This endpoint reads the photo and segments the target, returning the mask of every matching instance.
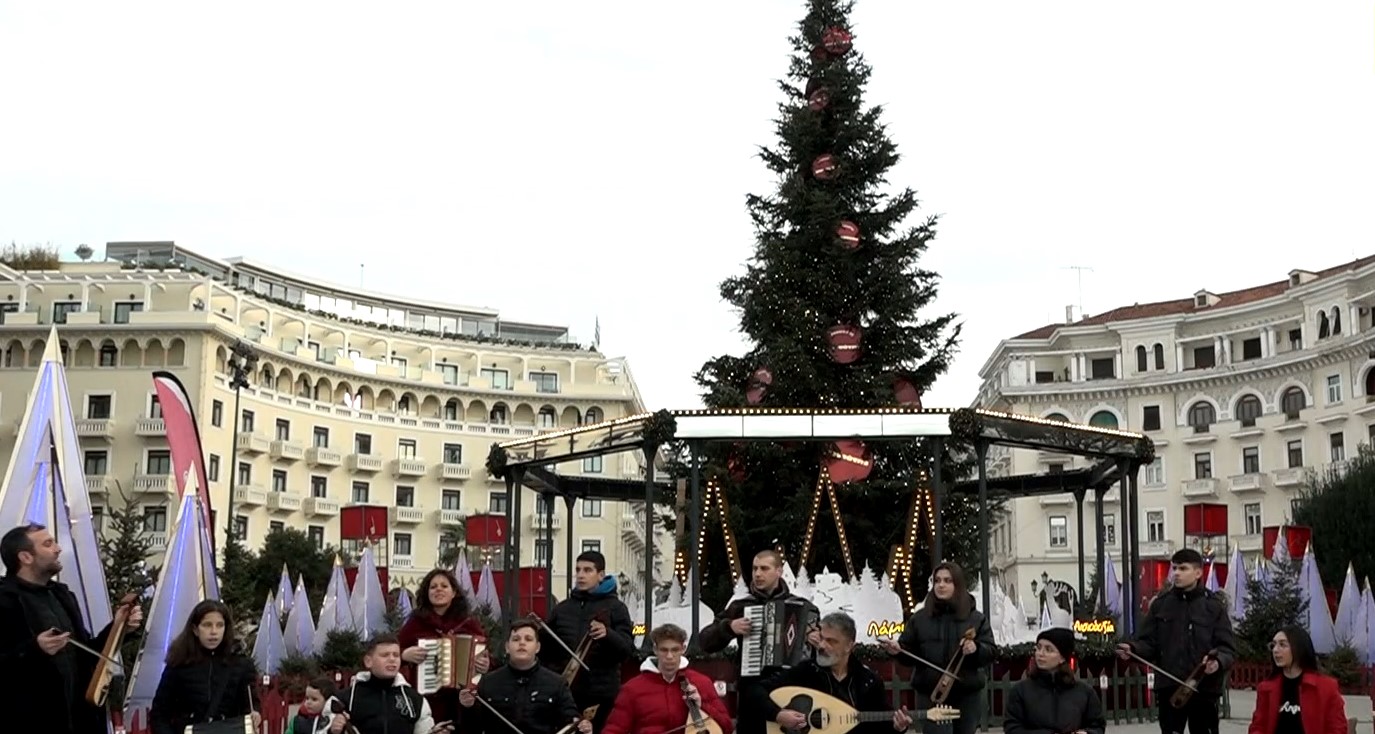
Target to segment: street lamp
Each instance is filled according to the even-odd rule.
[[[234,497],[236,491],[238,438],[242,422],[242,415],[240,405],[242,388],[250,385],[248,378],[255,370],[258,359],[257,355],[248,344],[242,341],[235,341],[228,363],[231,378],[229,384],[235,394],[231,451],[229,494],[226,506],[227,522],[227,542],[231,542],[237,525],[233,511]]]

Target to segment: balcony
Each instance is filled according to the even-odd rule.
[[[382,471],[384,467],[384,461],[380,456],[369,454],[354,453],[347,456],[346,466],[350,471],[374,473]]]
[[[415,506],[400,506],[390,508],[391,519],[393,523],[411,525],[423,523],[425,514],[423,508]]]
[[[390,569],[411,569],[415,568],[415,561],[413,556],[409,555],[392,555],[389,560],[388,565]]]
[[[471,468],[463,464],[446,462],[440,465],[440,475],[441,479],[450,480],[466,480],[470,478],[471,474]]]
[[[248,507],[258,507],[266,505],[267,501],[267,492],[263,488],[251,485],[237,487],[234,491],[234,500],[236,504]]]
[[[622,539],[635,551],[642,551],[645,547],[645,534],[639,517],[630,513],[622,514],[620,523]]]
[[[1158,558],[1171,556],[1175,551],[1175,545],[1173,541],[1152,541],[1142,542],[1139,547],[1139,553],[1141,558]]]
[[[267,505],[270,510],[278,512],[287,512],[287,513],[299,511],[302,507],[303,499],[300,495],[292,493],[274,491],[267,493]]]
[[[109,440],[113,439],[114,435],[115,422],[111,419],[77,419],[75,423],[78,438],[97,438]]]
[[[302,508],[305,513],[310,516],[320,516],[324,517],[337,516],[340,511],[340,504],[336,501],[325,498],[313,497],[306,497],[302,504]]]
[[[1182,485],[1182,494],[1186,497],[1194,497],[1217,496],[1219,480],[1213,477],[1208,478],[1201,478],[1189,480],[1185,480]]]
[[[1264,491],[1269,475],[1261,472],[1255,472],[1240,475],[1236,475],[1229,478],[1229,488],[1232,493],[1239,494]]]
[[[308,464],[312,466],[337,467],[343,463],[343,458],[340,452],[324,447],[311,447],[305,451],[305,458]]]
[[[236,445],[239,452],[251,454],[259,454],[268,453],[270,446],[270,441],[263,436],[253,433],[242,433],[238,436]]]
[[[155,475],[141,474],[134,477],[133,488],[136,493],[159,494],[166,494],[172,492],[174,487],[170,475]]]
[[[392,461],[392,471],[394,476],[399,477],[422,477],[426,474],[427,464],[423,459],[411,457],[413,458],[399,458]]]
[[[148,418],[140,418],[136,421],[135,434],[141,437],[164,437],[166,434],[166,428],[164,419],[160,418]]]
[[[108,476],[102,475],[88,475],[86,478],[86,488],[88,494],[105,494],[114,483]]]
[[[557,531],[561,529],[562,525],[562,518],[559,514],[555,514],[551,517],[547,517],[543,512],[537,510],[528,516],[528,527],[532,530],[548,530]]]
[[[1255,552],[1261,551],[1263,546],[1263,535],[1258,533],[1256,534],[1250,534],[1239,536],[1236,541],[1237,548],[1244,553]]]
[[[436,522],[442,526],[462,526],[466,521],[466,514],[463,510],[441,509],[436,512]]]
[[[1293,487],[1298,486],[1304,481],[1307,470],[1302,467],[1295,467],[1291,468],[1273,470],[1273,482],[1276,487]]]
[[[167,547],[169,539],[168,533],[164,531],[147,532],[147,537],[149,541],[150,550],[157,551],[164,551]]]
[[[275,440],[271,442],[269,451],[271,458],[275,460],[292,461],[298,461],[304,458],[305,454],[305,449],[300,445],[287,440]]]

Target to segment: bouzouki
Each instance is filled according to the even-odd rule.
[[[599,705],[593,705],[583,710],[580,716],[571,723],[560,729],[556,734],[574,734],[582,721],[592,721],[595,717],[599,709]]]
[[[114,662],[122,644],[129,611],[139,603],[141,595],[137,593],[130,593],[121,599],[117,609],[126,611],[124,618],[112,624],[103,649],[98,657],[96,666],[91,680],[88,685],[85,695],[87,701],[96,707],[104,707],[115,672]]]
[[[697,702],[688,697],[689,682],[685,676],[680,681],[680,688],[683,693],[688,710],[687,721],[682,730],[687,734],[725,734],[721,725],[708,715],[704,714]]]
[[[859,711],[838,698],[822,692],[803,687],[789,686],[776,689],[770,693],[771,700],[781,708],[798,712],[806,716],[807,725],[794,729],[785,729],[775,722],[767,722],[766,731],[770,734],[844,734],[862,723],[879,722],[891,722],[895,711]],[[958,719],[960,711],[946,706],[937,706],[929,709],[907,712],[914,721],[924,720],[939,723]]]
[[[1191,672],[1186,680],[1182,682],[1181,687],[1177,688],[1171,697],[1170,702],[1175,709],[1184,708],[1197,690],[1200,679],[1204,676],[1207,663],[1216,658],[1218,652],[1214,649],[1208,651],[1200,662]]]

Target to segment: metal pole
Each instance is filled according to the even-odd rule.
[[[566,559],[569,576],[568,581],[568,590],[572,589],[574,582],[573,570],[575,565],[574,536],[574,506],[576,499],[572,494],[565,494],[564,498],[568,519],[568,527],[566,533]],[[552,609],[553,593],[552,574],[550,581],[551,611]]]
[[[1140,466],[1135,462],[1131,462],[1124,483],[1124,498],[1130,497],[1130,519],[1127,524],[1130,530],[1129,553],[1131,560],[1131,568],[1124,573],[1124,583],[1129,583],[1130,594],[1127,607],[1130,613],[1124,613],[1125,619],[1129,633],[1134,633],[1140,612],[1139,588],[1140,584],[1139,529],[1139,497],[1137,476]]]
[[[554,533],[554,508],[553,503],[554,495],[550,493],[543,493],[543,509],[545,558],[547,606],[552,609],[554,568],[554,561],[553,557],[554,549],[553,543]],[[571,584],[573,573],[571,563],[568,567],[568,577]]]
[[[990,541],[989,524],[987,470],[987,443],[981,440],[976,443],[976,455],[978,464],[979,526],[982,538],[981,549],[981,580],[982,608],[986,614],[990,614],[991,605],[990,580],[991,576],[989,547]]]
[[[654,512],[653,506],[655,463],[658,446],[646,444],[643,448],[646,461],[644,494],[645,528],[646,537],[645,544],[644,579],[643,583],[645,634],[643,638],[642,648],[647,651],[653,650],[648,632],[653,629],[653,609],[655,589],[653,583],[655,541]]]
[[[932,440],[932,467],[931,471],[932,517],[934,539],[932,547],[931,569],[943,561],[943,527],[942,510],[944,489],[942,471],[945,448],[943,438],[937,437]]]
[[[229,490],[226,506],[227,523],[226,530],[226,544],[233,542],[232,537],[236,530],[236,522],[233,507],[236,488],[238,470],[237,463],[238,439],[241,425],[240,390],[237,368],[235,366],[236,373],[231,382],[235,394],[231,451]]]
[[[1084,487],[1080,487],[1074,491],[1076,503],[1077,541],[1078,599],[1082,602],[1087,596],[1086,575],[1084,505],[1086,492]],[[1072,619],[1077,616],[1079,610],[1071,609]]]
[[[691,625],[689,632],[689,648],[695,654],[698,633],[701,629],[700,608],[701,586],[698,552],[700,545],[700,535],[702,531],[702,519],[699,453],[700,446],[695,443],[689,445],[690,477],[690,490],[688,512],[689,538],[686,552],[688,559],[688,583],[690,587]]]
[[[1104,521],[1105,514],[1104,507],[1104,500],[1107,489],[1098,486],[1095,490],[1095,516],[1097,525],[1096,538],[1096,565],[1100,579],[1100,595],[1096,611],[1106,610],[1111,605],[1107,595],[1114,592],[1105,586],[1106,574],[1106,554],[1105,547],[1106,543]]]

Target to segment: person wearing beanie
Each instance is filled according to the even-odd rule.
[[[1173,588],[1155,598],[1140,621],[1135,637],[1118,645],[1119,656],[1126,661],[1138,657],[1169,675],[1155,674],[1155,692],[1159,712],[1158,721],[1162,734],[1182,734],[1187,726],[1190,734],[1217,734],[1219,723],[1218,707],[1227,671],[1235,661],[1235,640],[1230,616],[1221,600],[1203,586],[1204,559],[1196,550],[1185,548],[1172,555]],[[1179,684],[1173,678],[1186,679],[1201,663],[1203,668],[1196,692],[1183,707],[1176,708],[1170,701]]]
[[[1106,723],[1098,693],[1088,685],[1076,679],[1068,663],[1074,653],[1075,639],[1071,629],[1053,628],[1042,631],[1037,638],[1031,671],[1014,685],[1008,695],[1003,726],[1005,734],[1105,734]]]
[[[936,566],[932,576],[932,585],[922,607],[909,618],[900,639],[883,643],[892,655],[904,650],[944,669],[959,653],[964,655],[956,681],[944,703],[959,711],[959,718],[953,722],[953,734],[974,734],[983,712],[984,701],[985,673],[993,661],[996,648],[989,621],[985,615],[974,608],[974,598],[969,592],[964,571],[957,563],[945,562]],[[912,680],[917,708],[923,711],[932,707],[931,695],[942,677],[940,672],[918,664],[913,668]],[[964,639],[968,632],[973,632],[972,639]]]

